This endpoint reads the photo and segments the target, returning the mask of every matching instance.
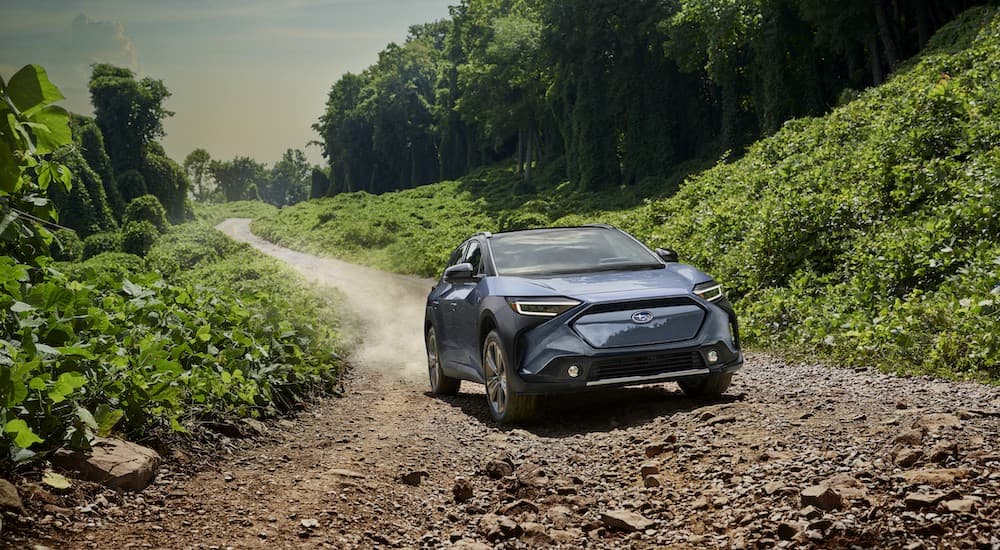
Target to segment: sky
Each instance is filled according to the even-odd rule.
[[[307,144],[319,137],[311,128],[323,111],[330,86],[345,72],[359,72],[377,60],[377,54],[390,42],[403,42],[409,26],[447,18],[449,0],[0,0],[0,74],[6,79],[27,63],[41,64],[68,99],[60,104],[72,111],[92,115],[87,86],[91,63],[103,62],[131,68],[139,76],[161,79],[172,94],[164,106],[176,114],[164,122],[166,135],[162,140],[168,155],[180,163],[195,148],[206,148],[214,159],[227,160],[241,154],[272,165],[288,147],[303,149],[312,163],[323,163],[319,147]]]

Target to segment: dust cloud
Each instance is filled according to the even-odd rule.
[[[310,281],[335,288],[341,292],[360,324],[359,331],[361,342],[353,351],[350,360],[354,365],[375,369],[411,382],[426,383],[427,369],[425,348],[423,339],[424,302],[434,280],[394,274],[329,258],[320,258],[278,246],[253,235],[249,228],[251,220],[233,218],[220,223],[216,228],[236,240],[247,243],[266,254],[284,261]]]

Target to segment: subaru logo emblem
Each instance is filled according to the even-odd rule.
[[[654,318],[653,314],[649,311],[640,311],[633,313],[631,317],[632,321],[638,324],[644,324],[649,322]]]

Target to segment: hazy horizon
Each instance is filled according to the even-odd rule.
[[[377,60],[377,53],[389,43],[403,41],[411,25],[443,19],[456,0],[299,0],[284,2],[217,0],[184,0],[166,3],[120,0],[0,0],[0,72],[6,80],[25,63],[41,64],[68,99],[60,104],[74,112],[92,115],[87,86],[91,63],[109,63],[134,69],[138,76],[162,79],[172,95],[164,105],[176,114],[163,122],[167,135],[161,140],[169,156],[180,162],[193,148],[206,148],[213,158],[225,160],[241,154],[272,165],[288,147],[303,149],[311,163],[323,163],[319,147],[305,145],[319,137],[310,127],[323,111],[330,86],[345,72],[359,72]]]

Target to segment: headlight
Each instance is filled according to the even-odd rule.
[[[579,301],[567,299],[508,299],[512,309],[519,314],[529,316],[550,317],[554,317],[580,304]]]
[[[713,302],[722,298],[724,294],[722,289],[722,285],[714,281],[708,281],[696,285],[693,290],[694,293],[709,302]]]

